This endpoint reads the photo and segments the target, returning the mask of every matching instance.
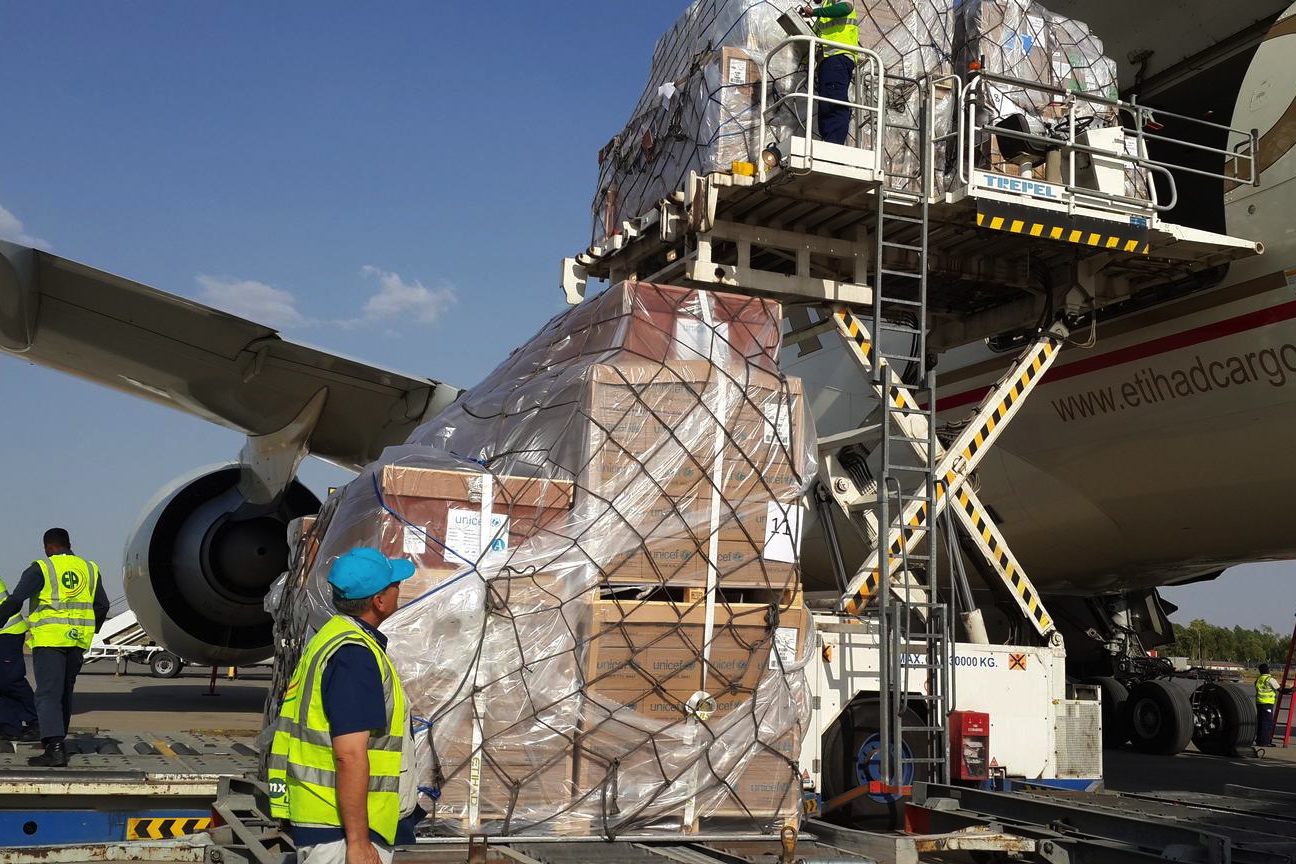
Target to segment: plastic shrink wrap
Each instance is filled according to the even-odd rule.
[[[806,89],[805,52],[775,49],[788,35],[778,18],[801,4],[780,0],[694,0],[656,46],[646,86],[625,128],[599,151],[599,183],[593,204],[593,238],[596,243],[616,232],[621,221],[647,214],[660,200],[683,188],[689,173],[730,172],[735,161],[756,162],[765,143],[759,138],[761,90],[766,89],[769,104]],[[1000,83],[986,84],[987,121],[1022,114],[1030,130],[1040,135],[1066,115],[1060,90],[1114,100],[1118,94],[1115,63],[1103,53],[1102,43],[1085,24],[1024,0],[863,0],[857,3],[861,47],[877,52],[886,74],[883,98],[887,126],[883,146],[883,163],[892,186],[919,192],[920,154],[919,137],[920,79],[935,80],[930,127],[935,139],[931,191],[937,195],[947,189],[953,155],[943,138],[956,124],[955,90],[944,76],[966,72],[975,61],[987,72],[1014,77],[1049,89]],[[805,130],[805,102],[792,99],[771,114],[768,137],[774,141]],[[1097,128],[1119,124],[1113,109],[1082,100],[1077,106],[1077,117]],[[847,143],[871,148],[874,129],[865,112],[857,112],[855,131]],[[869,104],[870,75],[857,71],[854,100]],[[1130,190],[1146,186],[1146,179],[1130,174]],[[770,60],[768,81],[763,76],[766,59]]]
[[[811,621],[801,602],[797,561],[802,494],[815,472],[813,427],[797,381],[779,376],[776,363],[782,309],[772,301],[641,284],[622,284],[558,317],[475,388],[331,497],[301,546],[301,559],[278,593],[277,622],[287,655],[331,615],[325,578],[330,561],[349,548],[363,544],[411,558],[419,568],[403,594],[404,604],[383,627],[416,715],[431,722],[435,770],[420,782],[439,795],[422,799],[439,831],[526,834],[626,834],[699,830],[774,831],[799,818],[801,778],[795,766],[809,713],[804,668],[814,644]],[[292,672],[291,656],[280,656],[280,676]]]

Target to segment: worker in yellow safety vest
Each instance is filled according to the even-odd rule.
[[[34,701],[44,753],[28,759],[29,764],[39,766],[63,766],[67,764],[65,740],[70,722],[73,690],[86,650],[107,616],[109,605],[101,580],[98,566],[92,561],[73,554],[69,533],[64,528],[50,528],[43,536],[45,558],[33,562],[23,573],[16,587],[0,604],[0,621],[9,621],[25,601],[30,601],[27,619],[36,685]]]
[[[1269,672],[1269,664],[1261,663],[1258,667],[1258,676],[1255,682],[1255,698],[1257,710],[1256,746],[1263,747],[1272,746],[1272,739],[1274,715],[1278,695],[1281,688],[1277,680]]]
[[[377,627],[397,609],[399,583],[414,573],[413,563],[403,559],[389,559],[373,548],[354,548],[334,560],[327,575],[337,613],[307,643],[287,688],[273,737],[267,775],[272,815],[286,820],[301,862],[312,864],[390,864],[400,819],[416,810],[417,790],[410,768],[413,754],[409,708],[401,682],[386,652],[387,638]]]
[[[820,44],[820,57],[815,67],[815,91],[817,99],[816,130],[823,141],[844,145],[850,133],[851,109],[848,104],[850,96],[850,85],[854,75],[857,53],[845,48],[833,48],[834,44],[857,48],[859,44],[859,20],[855,2],[834,2],[817,7],[805,6],[800,9],[802,16],[814,19],[816,36],[827,44]]]
[[[0,740],[36,741],[40,737],[36,721],[37,717],[32,689],[26,677],[26,662],[24,652],[24,642],[29,627],[21,612],[16,612],[0,624]],[[9,594],[4,582],[0,579],[0,603],[8,598]]]

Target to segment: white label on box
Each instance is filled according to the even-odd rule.
[[[448,508],[445,543],[447,547],[443,554],[445,561],[453,563],[474,562],[478,560],[481,541],[479,530],[481,519],[481,511],[473,509]],[[489,552],[505,551],[508,547],[508,519],[505,514],[492,512],[489,533],[491,539]]]
[[[768,403],[762,405],[762,412],[766,420],[764,432],[764,444],[769,445],[775,443],[776,439],[779,445],[786,448],[791,448],[791,430],[790,407],[780,395]]]
[[[403,553],[407,554],[420,555],[425,553],[427,548],[427,542],[424,530],[416,526],[406,525],[403,531]]]
[[[1296,268],[1291,269],[1284,270],[1285,281],[1288,288],[1296,288]]]
[[[798,632],[797,628],[780,627],[775,629],[773,651],[771,651],[768,663],[768,669],[791,668],[797,662],[797,644]]]
[[[748,61],[744,59],[734,57],[730,58],[727,79],[727,83],[733,85],[744,85],[748,83],[747,69]]]
[[[776,501],[768,501],[767,506],[766,533],[762,556],[764,560],[795,563],[798,559],[801,531],[803,507],[797,504],[782,505]]]
[[[718,323],[712,326],[701,320],[680,317],[676,322],[675,333],[676,348],[688,349],[704,358],[710,359],[718,365],[724,365],[723,361],[729,356],[728,331],[728,323]]]

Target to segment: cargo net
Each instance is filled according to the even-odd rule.
[[[805,49],[773,51],[789,35],[779,16],[796,14],[797,3],[767,0],[695,0],[656,45],[646,86],[626,127],[599,151],[599,186],[592,206],[595,243],[616,233],[619,222],[651,211],[657,201],[682,188],[689,173],[730,172],[734,161],[755,163],[767,141],[759,141],[761,88],[767,90],[767,104],[773,105],[786,95],[806,91],[807,62]],[[954,21],[952,4],[946,0],[911,3],[897,0],[856,4],[861,17],[860,46],[877,52],[890,76],[884,83],[889,127],[884,149],[896,185],[912,184],[919,170],[917,123],[919,78],[949,72]],[[771,140],[806,132],[805,99],[790,101],[768,121]],[[954,105],[947,89],[937,92],[937,134],[949,132]],[[847,143],[871,147],[873,129],[866,116],[855,118],[860,125]],[[876,83],[860,73],[855,83],[853,101],[867,105]],[[766,59],[771,59],[769,80],[762,79]],[[938,161],[944,160],[944,146],[939,147]]]
[[[695,0],[657,44],[645,88],[626,126],[598,152],[599,180],[592,206],[594,243],[616,234],[622,221],[649,213],[661,199],[683,189],[690,173],[730,172],[735,161],[755,163],[768,142],[759,139],[762,87],[771,106],[788,94],[805,92],[808,81],[805,51],[775,50],[790,32],[779,19],[802,5],[782,0]],[[1019,78],[1030,84],[1108,99],[1118,97],[1116,63],[1104,55],[1102,42],[1082,22],[1053,13],[1037,3],[1004,0],[856,0],[861,47],[877,52],[882,65],[886,123],[883,156],[890,186],[921,192],[920,88],[932,85],[931,136],[936,139],[932,158],[931,191],[938,194],[948,189],[956,156],[945,137],[956,128],[958,107],[955,89],[946,77],[956,72],[965,77],[974,62],[987,72]],[[1063,102],[1056,90],[988,83],[986,98],[995,122],[1016,116],[1032,133],[1065,135]],[[768,119],[769,138],[777,142],[790,134],[806,134],[805,100],[793,100]],[[1085,128],[1119,127],[1115,110],[1081,102],[1076,111]],[[874,129],[867,117],[858,117],[849,144],[872,148]],[[1146,172],[1127,170],[1127,196],[1148,198]],[[853,101],[868,105],[876,83],[860,71],[855,78]],[[982,140],[982,168],[1001,169],[1010,162]],[[1126,137],[1126,153],[1133,155],[1133,137]],[[766,59],[770,59],[769,80],[763,78]]]
[[[777,372],[781,309],[776,302],[638,283],[620,285],[555,319],[473,390],[333,496],[304,537],[295,570],[275,591],[282,679],[293,670],[292,652],[332,614],[324,579],[332,559],[357,545],[414,560],[418,573],[402,585],[401,609],[382,627],[417,718],[426,726],[419,783],[436,832],[618,836],[692,832],[772,832],[798,820],[802,788],[798,760],[809,711],[804,670],[814,643],[811,620],[802,603],[797,562],[803,491],[815,472],[812,426],[798,382]]]

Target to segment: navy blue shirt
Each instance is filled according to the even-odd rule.
[[[321,684],[323,707],[332,737],[356,732],[375,730],[384,734],[387,722],[385,702],[380,671],[372,651],[364,645],[346,644],[337,649],[326,663]],[[341,827],[320,827],[292,826],[293,841],[299,848],[346,839]],[[350,619],[368,633],[385,650],[388,642],[387,637],[366,621]],[[386,840],[370,829],[371,841],[385,844]]]

